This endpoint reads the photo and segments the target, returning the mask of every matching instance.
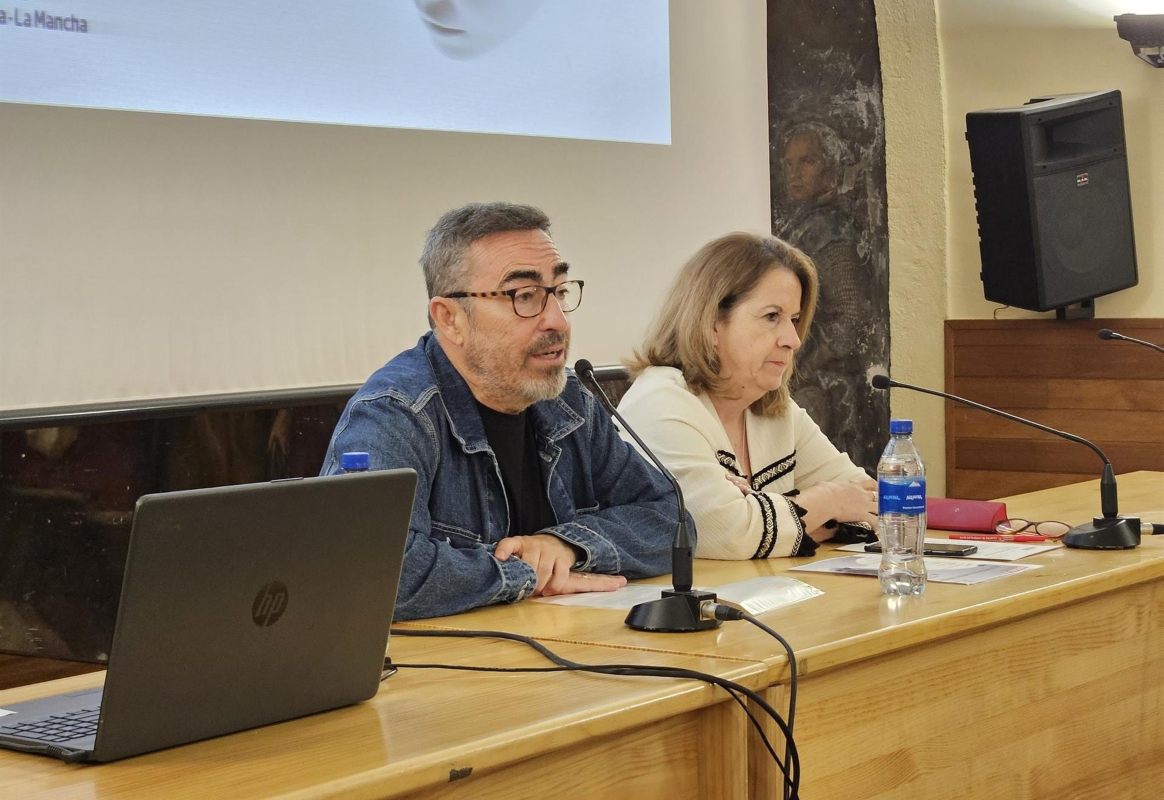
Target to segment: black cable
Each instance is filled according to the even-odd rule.
[[[724,688],[742,708],[765,745],[787,779],[788,771],[777,756],[764,731],[750,710],[736,695],[736,691],[745,694],[764,709],[774,720],[788,739],[789,731],[781,717],[760,695],[735,682],[709,674],[677,667],[646,667],[620,664],[590,665],[574,662],[558,655],[534,639],[517,634],[492,631],[447,631],[393,630],[400,635],[472,638],[500,638],[519,642],[531,647],[559,666],[559,668],[515,668],[433,664],[414,665],[410,664],[394,664],[400,668],[439,668],[494,672],[530,672],[585,671],[603,674],[634,675],[653,677],[674,677],[700,680]]]
[[[792,740],[795,716],[797,693],[797,666],[794,651],[786,639],[773,629],[750,614],[744,613],[743,618],[775,638],[785,649],[788,659],[790,672],[789,683],[789,695],[785,757],[787,761],[789,751],[787,746]],[[785,790],[785,800],[790,800],[787,784]]]
[[[402,663],[394,666],[404,669],[436,669],[504,673],[592,672],[598,674],[628,676],[684,678],[710,681],[716,677],[693,670],[685,671],[680,668],[663,667],[656,668],[667,672],[656,672],[650,667],[617,664],[540,667],[500,667],[473,665],[454,665],[438,663]],[[734,682],[718,679],[724,683],[718,683],[740,707],[749,720],[771,757],[780,768],[782,773],[786,772],[784,765],[775,751],[759,721],[738,694]]]
[[[800,770],[799,757],[790,728],[777,711],[758,693],[738,683],[706,673],[677,667],[628,665],[622,664],[585,664],[564,658],[534,639],[518,634],[496,631],[473,631],[392,629],[393,635],[423,637],[490,638],[514,641],[527,645],[558,666],[554,667],[484,667],[465,665],[392,663],[395,668],[440,669],[511,673],[576,671],[615,675],[678,678],[698,680],[723,688],[742,709],[783,775],[784,797],[794,800],[798,797]],[[745,696],[763,710],[775,723],[786,738],[785,759],[780,760],[759,722],[739,695]]]
[[[758,627],[773,637],[782,645],[786,652],[790,670],[789,687],[789,708],[787,720],[785,762],[789,759],[789,747],[792,743],[797,693],[797,665],[794,651],[790,644],[783,636],[751,614],[735,607],[720,603],[709,603],[705,610],[721,620],[745,620]],[[784,789],[784,800],[792,800],[796,795],[789,793],[789,785],[786,781]]]

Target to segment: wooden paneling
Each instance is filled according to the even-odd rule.
[[[948,494],[961,498],[986,499],[1001,496],[1001,487],[1019,487],[1012,491],[1020,493],[1068,485],[1088,479],[1093,476],[1070,473],[1023,471],[993,469],[991,470],[959,470],[957,490],[948,490]],[[1100,504],[1098,494],[1092,507],[1086,515],[1067,521],[1073,525],[1088,521],[1088,517],[1097,515],[1100,511]]]
[[[1152,798],[1164,788],[1157,708],[1164,697],[1158,683],[1141,679],[1164,668],[1158,645],[1164,632],[1160,585],[1147,584],[995,627],[982,633],[870,660],[804,682],[800,702],[806,712],[799,716],[796,733],[807,778],[805,796],[832,798],[966,797],[981,800],[1039,800],[1049,798]]]
[[[1151,342],[1164,342],[1164,319],[1118,319],[1066,321],[1042,319],[1034,320],[948,320],[945,327],[947,391],[1093,441],[1109,458],[1117,472],[1164,469],[1164,355],[1132,343],[1100,340],[1096,333],[1104,327]],[[1103,464],[1090,449],[974,409],[946,403],[947,496],[984,499],[1066,484],[1098,476]]]
[[[991,377],[1012,376],[1051,378],[1098,379],[1104,380],[1114,377],[1145,377],[1149,379],[1164,378],[1164,365],[1159,364],[1160,354],[1132,343],[1103,341],[1094,336],[1071,344],[1021,344],[1014,342],[1009,344],[964,346],[959,356],[963,376]],[[1033,320],[1041,324],[1078,324],[1044,320]],[[1021,336],[1022,331],[1014,331],[1015,339]],[[1127,351],[1116,354],[1113,350]]]
[[[1020,414],[1031,420],[1093,441],[1101,439],[1108,442],[1164,442],[1164,433],[1159,424],[1164,418],[1159,412],[1131,411],[1117,411],[1113,409],[1099,409],[1087,411],[1075,409],[1054,409]],[[948,417],[953,419],[961,435],[977,438],[985,437],[1005,440],[1050,441],[1057,437],[971,408],[955,407]],[[1117,472],[1132,471],[1117,464]]]
[[[956,466],[960,470],[988,471],[1002,469],[1013,471],[1035,473],[1052,469],[1060,472],[1084,475],[1091,479],[1101,463],[1096,455],[1088,449],[1064,440],[1048,437],[1047,441],[1024,442],[1022,447],[1008,446],[995,438],[974,438],[967,436],[959,441]],[[1157,443],[1121,443],[1103,449],[1110,460],[1120,466],[1120,471],[1159,470],[1164,459],[1164,449]]]
[[[358,385],[347,385],[8,411],[0,410],[0,565],[0,689],[102,669],[109,650],[133,505],[141,494],[318,474],[339,413]],[[595,375],[616,404],[631,382],[624,366],[595,366]],[[48,427],[60,428],[63,440],[75,442],[50,458],[27,443],[31,434]]]
[[[747,794],[747,780],[744,717],[734,703],[724,702],[718,708],[688,713],[622,736],[595,737],[578,744],[520,762],[519,767],[472,774],[472,780],[460,780],[409,796],[409,800],[510,800],[515,797],[515,773],[520,773],[521,786],[537,786],[539,796],[558,798],[666,797],[670,800],[741,799]],[[723,753],[723,758],[700,758],[706,752]],[[717,723],[729,725],[727,731]]]
[[[1160,404],[1160,381],[1130,378],[1115,382],[1105,379],[1061,378],[1042,378],[1034,381],[1030,376],[1017,377],[1000,375],[986,378],[959,377],[958,384],[964,396],[982,403],[998,407],[1005,405],[1012,409],[1157,410]]]
[[[83,663],[56,659],[42,659],[31,657],[0,654],[0,690],[50,680],[102,670],[105,665]]]

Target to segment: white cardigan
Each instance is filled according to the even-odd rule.
[[[869,478],[866,473],[838,451],[803,409],[791,401],[779,416],[763,417],[747,411],[746,425],[750,458],[753,467],[752,494],[746,496],[724,476],[728,472],[740,474],[730,440],[708,396],[691,392],[678,369],[667,367],[650,367],[643,371],[619,403],[619,409],[647,445],[676,476],[697,529],[696,555],[703,558],[734,559],[781,557],[797,553],[807,535],[792,500],[783,495],[829,481],[847,482]]]

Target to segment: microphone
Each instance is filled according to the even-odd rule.
[[[664,632],[685,632],[711,629],[720,626],[720,619],[703,619],[702,609],[705,604],[715,602],[717,598],[713,592],[692,591],[694,548],[695,542],[687,526],[685,505],[681,488],[677,480],[635,432],[615,407],[594,375],[593,365],[587,359],[579,359],[574,366],[575,372],[608,412],[633,439],[670,482],[676,493],[678,508],[678,523],[672,545],[672,589],[663,591],[660,599],[639,604],[631,608],[625,621],[627,625],[638,630]]]
[[[886,375],[880,374],[872,377],[870,383],[874,388],[886,390],[892,387],[908,389],[943,398],[1011,420],[1086,446],[1098,455],[1104,464],[1100,483],[1102,516],[1093,518],[1093,522],[1074,527],[1061,539],[1067,547],[1083,549],[1132,549],[1139,545],[1141,524],[1139,517],[1119,517],[1116,482],[1111,462],[1095,444],[1084,438],[954,395],[892,380]]]
[[[1164,347],[1147,341],[1123,335],[1110,329],[1105,328],[1098,331],[1098,338],[1105,340],[1120,340],[1135,343],[1155,350],[1159,352],[1164,352]]]

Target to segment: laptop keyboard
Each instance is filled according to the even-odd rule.
[[[16,736],[27,739],[49,742],[63,742],[95,734],[98,726],[100,707],[94,707],[51,716],[34,721],[0,726],[0,734]]]

